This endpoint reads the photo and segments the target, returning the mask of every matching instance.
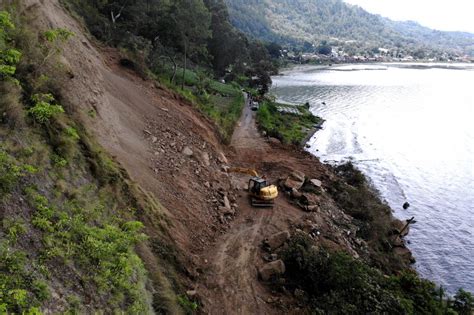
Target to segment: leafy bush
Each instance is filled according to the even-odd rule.
[[[0,242],[0,314],[16,313],[17,314],[41,314],[38,307],[40,303],[48,298],[49,294],[47,288],[43,282],[37,279],[34,273],[26,267],[27,261],[27,256],[25,252],[12,249],[8,243]]]
[[[460,288],[454,297],[455,299],[453,305],[453,309],[461,315],[471,315],[474,310],[474,298],[472,294]]]
[[[98,287],[101,292],[112,292],[118,301],[128,298],[138,303],[142,300],[138,283],[144,275],[144,268],[140,259],[133,251],[135,245],[146,238],[140,231],[143,227],[143,223],[135,221],[125,222],[118,225],[109,223],[101,225],[96,225],[89,221],[81,208],[75,208],[73,214],[51,206],[47,198],[30,189],[28,193],[30,202],[36,209],[32,222],[34,226],[44,233],[43,240],[45,247],[42,256],[45,261],[56,258],[61,258],[65,260],[73,259],[80,266],[89,272],[91,279]]]
[[[419,278],[415,272],[405,271],[396,276],[386,277],[379,271],[359,261],[344,253],[330,253],[322,249],[315,248],[311,239],[304,234],[298,234],[290,240],[287,248],[282,251],[281,256],[285,263],[288,285],[293,288],[298,288],[305,291],[309,300],[313,313],[336,314],[443,314],[447,311],[454,311],[439,296],[439,292],[433,283]],[[467,304],[460,301],[460,305]]]
[[[195,302],[191,301],[185,296],[178,296],[177,299],[178,299],[178,303],[181,305],[184,310],[186,314],[194,314],[197,310],[198,308],[198,304]]]
[[[11,191],[17,183],[22,174],[22,169],[16,164],[14,159],[6,152],[0,149],[0,198]]]
[[[61,105],[53,104],[55,100],[52,94],[36,94],[32,96],[32,100],[35,105],[29,109],[28,112],[38,122],[42,124],[46,124],[53,118],[59,114],[64,113],[64,110]]]
[[[8,79],[15,74],[16,70],[16,64],[20,61],[21,55],[19,51],[11,47],[8,43],[10,40],[10,36],[9,32],[15,28],[14,24],[11,22],[11,18],[8,12],[4,11],[0,11],[0,80]]]
[[[20,178],[35,174],[38,172],[38,169],[34,166],[27,164],[23,164],[18,161],[15,157],[0,147],[0,199],[12,191],[19,182]]]
[[[277,138],[284,143],[289,144],[300,145],[307,136],[309,131],[314,127],[314,125],[320,122],[321,118],[314,116],[307,108],[300,106],[294,107],[300,111],[300,115],[282,114],[277,111],[277,104],[266,99],[260,106],[257,115],[257,121],[260,129],[264,130],[269,136]]]

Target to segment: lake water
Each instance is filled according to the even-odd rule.
[[[395,216],[401,219],[415,217],[417,223],[412,226],[408,239],[410,248],[417,260],[416,269],[425,277],[446,288],[453,294],[460,286],[474,293],[474,65],[435,65],[380,64],[376,65],[350,65],[327,67],[302,67],[284,72],[282,76],[274,77],[272,92],[281,101],[300,104],[309,101],[313,113],[327,120],[320,131],[310,140],[310,151],[325,161],[331,162],[352,159],[354,164],[364,172],[395,212]],[[402,205],[406,200],[412,205],[404,211]]]

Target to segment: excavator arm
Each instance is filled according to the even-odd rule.
[[[248,168],[245,168],[233,167],[228,169],[228,173],[238,173],[245,174],[249,175],[253,177],[259,177],[259,176],[256,170]]]

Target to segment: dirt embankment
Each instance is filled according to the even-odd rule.
[[[274,183],[295,171],[304,174],[307,178],[322,180],[322,190],[334,175],[315,158],[298,150],[291,151],[277,144],[269,143],[258,134],[253,116],[256,114],[246,107],[236,130],[230,147],[224,147],[220,144],[213,125],[193,107],[175,94],[149,81],[144,81],[128,70],[119,66],[119,57],[114,50],[98,49],[80,25],[56,1],[26,0],[26,10],[31,12],[32,23],[41,28],[60,27],[73,31],[76,35],[65,48],[63,62],[74,76],[64,84],[64,102],[69,111],[74,111],[99,142],[128,172],[132,179],[161,202],[171,234],[180,250],[186,254],[185,268],[188,278],[189,289],[202,303],[202,312],[214,314],[262,314],[281,313],[284,303],[278,303],[290,297],[274,294],[258,280],[257,271],[266,261],[261,246],[263,240],[280,231],[298,229],[318,232],[317,236],[322,244],[336,248],[343,248],[357,255],[353,248],[362,246],[355,238],[354,227],[349,219],[325,193],[318,200],[317,211],[305,212],[282,192],[273,209],[257,209],[250,206],[244,187],[249,177],[225,173],[225,167],[229,166],[254,168]],[[147,229],[153,229],[149,222]]]

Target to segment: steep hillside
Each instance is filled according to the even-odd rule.
[[[9,45],[17,45],[21,52],[21,59],[17,66],[18,88],[2,80],[2,113],[0,163],[2,186],[0,213],[3,224],[0,235],[1,243],[0,310],[18,313],[37,310],[47,313],[77,312],[90,313],[100,310],[110,313],[119,309],[133,313],[179,313],[194,305],[185,298],[184,274],[194,274],[192,253],[199,252],[225,228],[213,200],[218,195],[217,191],[230,185],[227,177],[219,169],[225,157],[214,125],[181,97],[153,82],[145,82],[133,72],[119,66],[118,53],[114,50],[97,49],[81,25],[74,20],[57,1],[27,0],[9,8],[17,28],[10,27],[15,41],[9,41]],[[48,45],[47,34],[72,34],[45,54],[38,50]],[[30,92],[40,96],[34,112],[28,99]],[[4,187],[3,180],[12,182]]]
[[[147,78],[115,49],[93,40],[87,29],[56,0],[25,0],[0,8],[0,185],[0,312],[13,314],[70,313],[189,314],[199,312],[213,314],[275,314],[312,311],[328,313],[361,309],[363,313],[434,313],[445,308],[433,283],[421,279],[408,267],[412,257],[403,240],[403,222],[393,220],[390,209],[369,188],[362,175],[349,165],[333,168],[297,148],[284,146],[275,139],[264,138],[258,132],[253,111],[246,105],[229,146],[223,145],[216,124],[203,114],[200,105],[183,89],[170,90],[158,81]],[[281,190],[273,208],[263,209],[251,207],[247,190],[249,176],[232,173],[230,166],[256,169]],[[319,281],[323,275],[332,281]]]
[[[295,1],[281,0],[251,1],[226,0],[232,21],[241,30],[258,38],[283,43],[298,41],[302,42],[306,41],[317,44],[322,40],[329,40],[341,46],[349,47],[355,52],[379,47],[392,48],[401,48],[413,51],[420,48],[432,50],[439,50],[474,54],[474,34],[435,31],[412,22],[395,22],[377,15],[371,14],[359,7],[347,4],[340,0],[299,0]]]

